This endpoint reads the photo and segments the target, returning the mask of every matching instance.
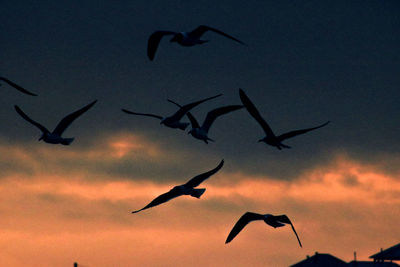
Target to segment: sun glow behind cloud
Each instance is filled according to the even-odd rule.
[[[398,176],[384,173],[374,166],[358,162],[344,155],[335,156],[329,164],[312,168],[290,181],[284,181],[265,176],[252,176],[245,173],[233,173],[224,168],[200,186],[208,189],[200,200],[189,197],[182,197],[133,216],[130,211],[141,208],[154,198],[177,184],[185,182],[192,177],[177,177],[175,181],[161,182],[140,174],[131,173],[129,178],[99,171],[94,174],[84,168],[85,164],[111,164],[126,157],[132,165],[139,160],[149,160],[153,163],[179,159],[179,152],[172,160],[162,148],[149,144],[145,138],[122,133],[117,143],[110,138],[104,138],[95,146],[80,150],[42,145],[32,147],[0,145],[3,165],[7,171],[0,173],[0,211],[1,217],[0,264],[16,266],[70,266],[74,260],[90,266],[122,266],[145,265],[184,266],[192,264],[214,266],[225,264],[230,266],[253,265],[290,265],[317,251],[328,252],[350,261],[353,250],[358,250],[359,259],[365,258],[382,247],[387,247],[397,242],[400,235],[397,225],[400,203],[400,180]],[[304,245],[303,250],[298,247],[294,236],[289,227],[274,230],[261,222],[252,223],[228,245],[224,244],[225,238],[236,221],[245,211],[279,214],[285,213],[292,219]],[[193,176],[206,170],[190,170]],[[70,169],[78,163],[84,161],[79,168]]]

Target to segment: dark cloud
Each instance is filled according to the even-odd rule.
[[[8,11],[0,20],[5,38],[0,45],[2,53],[0,68],[1,74],[38,93],[38,97],[28,97],[3,86],[0,101],[1,134],[8,142],[36,142],[39,132],[16,114],[11,105],[18,104],[31,116],[50,128],[54,127],[63,116],[94,99],[100,99],[94,108],[71,125],[65,136],[76,136],[73,146],[89,146],[94,135],[125,130],[142,134],[174,151],[181,150],[195,158],[225,158],[232,169],[291,179],[304,170],[330,159],[335,151],[342,150],[361,160],[380,160],[376,155],[389,154],[397,158],[400,145],[398,138],[398,106],[400,78],[398,19],[399,4],[392,2],[349,3],[345,2],[323,3],[315,0],[304,3],[281,2],[275,3],[245,2],[167,2],[105,3],[93,6],[90,2],[74,3],[57,3],[45,2],[24,4],[11,2],[5,4]],[[208,110],[223,105],[240,103],[238,92],[239,87],[244,89],[276,133],[313,126],[328,120],[333,121],[327,127],[287,141],[294,149],[282,151],[255,142],[265,135],[257,123],[243,110],[219,119],[209,133],[217,142],[207,146],[179,132],[161,127],[153,119],[129,116],[120,112],[121,108],[167,115],[175,112],[175,107],[165,100],[171,98],[182,103],[220,93],[224,96],[204,104],[193,111],[199,118],[204,118]],[[205,38],[211,41],[203,46],[187,48],[179,47],[163,40],[153,63],[146,58],[146,41],[151,32],[158,29],[189,30],[200,24],[207,24],[218,28],[248,43],[248,48],[212,33],[206,33]],[[100,165],[111,173],[144,173],[153,168],[154,162],[140,162],[140,168],[129,166],[129,161],[121,161],[112,166]],[[176,162],[173,169],[178,174],[179,166],[195,166],[187,160],[181,165]],[[387,166],[388,171],[398,171],[395,166]]]

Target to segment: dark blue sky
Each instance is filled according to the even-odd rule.
[[[77,138],[70,149],[93,145],[93,136],[128,131],[148,137],[171,151],[182,151],[191,155],[185,163],[178,162],[168,173],[173,176],[181,164],[185,170],[198,165],[210,166],[223,157],[228,164],[225,171],[244,170],[248,172],[270,174],[283,179],[288,179],[305,168],[330,159],[337,153],[347,153],[356,159],[380,165],[387,171],[399,171],[385,159],[399,157],[400,107],[400,36],[400,3],[396,1],[220,1],[112,1],[106,2],[80,1],[4,1],[0,18],[0,74],[37,93],[38,97],[25,96],[5,85],[0,88],[0,137],[5,143],[36,142],[40,132],[18,116],[12,106],[17,103],[29,115],[50,128],[54,127],[60,118],[95,99],[99,100],[95,107],[75,122],[65,134]],[[172,114],[176,108],[165,100],[169,97],[183,104],[222,92],[224,96],[195,108],[193,112],[201,121],[208,110],[222,105],[239,104],[238,88],[243,88],[276,133],[310,127],[331,119],[331,124],[324,128],[286,141],[293,149],[281,151],[257,142],[264,134],[261,128],[243,109],[218,120],[208,135],[217,142],[207,145],[179,131],[160,126],[158,122],[149,118],[129,116],[121,112],[120,108],[162,114]],[[156,30],[189,31],[202,23],[224,31],[247,43],[247,48],[211,32],[204,35],[210,42],[201,46],[186,48],[162,40],[154,61],[150,62],[146,55],[147,37]],[[136,171],[127,164],[120,163],[109,172]],[[141,168],[158,168],[149,163]],[[166,171],[163,166],[155,176]],[[192,162],[197,156],[201,161]]]

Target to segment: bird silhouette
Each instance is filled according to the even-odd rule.
[[[206,101],[213,99],[222,95],[223,94],[218,94],[218,95],[211,97],[198,101],[184,105],[179,107],[181,108],[172,115],[168,117],[163,118],[162,116],[153,114],[145,113],[139,113],[131,111],[124,109],[122,109],[122,111],[128,114],[135,115],[147,116],[156,118],[160,120],[161,120],[160,124],[163,124],[168,127],[173,128],[178,128],[184,131],[189,124],[189,123],[180,122],[180,121],[185,114],[190,110],[200,104]]]
[[[192,135],[193,137],[197,139],[202,140],[208,145],[208,141],[214,141],[214,140],[208,137],[208,132],[213,123],[218,117],[233,111],[240,109],[244,107],[243,105],[228,105],[230,106],[226,106],[214,109],[208,112],[206,117],[202,125],[200,126],[198,122],[194,116],[189,112],[186,114],[189,119],[191,123],[192,129],[187,133]],[[180,107],[182,106],[171,100],[167,100],[170,102]]]
[[[27,90],[22,87],[11,81],[6,78],[2,77],[0,77],[0,81],[4,81],[5,82],[16,89],[19,90],[19,91],[32,96],[37,96],[37,94],[35,94]]]
[[[298,135],[303,134],[316,129],[326,126],[330,121],[328,121],[320,125],[315,127],[297,130],[292,131],[276,136],[266,121],[262,118],[260,114],[254,105],[242,89],[239,89],[240,98],[243,104],[250,114],[261,126],[265,132],[266,136],[257,142],[265,142],[265,143],[278,148],[280,150],[283,148],[292,148],[282,143],[286,139],[288,139]]]
[[[42,140],[47,143],[53,144],[57,144],[70,145],[75,138],[65,138],[61,137],[62,134],[72,122],[92,107],[97,101],[97,99],[89,104],[78,110],[64,117],[58,124],[55,129],[51,132],[45,127],[39,123],[33,120],[29,117],[16,105],[14,106],[16,111],[21,117],[29,122],[41,130],[42,134],[38,141]]]
[[[171,42],[176,42],[183,46],[192,46],[202,44],[208,42],[208,40],[202,40],[200,39],[203,34],[208,31],[214,32],[226,37],[239,43],[245,45],[243,42],[217,29],[205,25],[201,25],[192,31],[188,32],[159,31],[156,31],[150,35],[149,40],[148,38],[147,54],[150,60],[153,60],[157,49],[162,38],[167,35],[174,35],[170,41]]]
[[[250,222],[257,220],[262,220],[267,224],[275,228],[279,227],[283,227],[286,224],[290,224],[295,235],[301,248],[302,246],[301,242],[293,225],[289,218],[285,215],[260,214],[251,212],[246,212],[236,223],[230,232],[226,240],[226,244],[232,241],[246,225]]]
[[[206,188],[194,188],[199,186],[202,182],[208,178],[213,175],[221,169],[224,163],[224,160],[222,160],[217,167],[207,172],[201,174],[194,177],[186,183],[184,184],[173,187],[171,190],[157,197],[147,205],[143,208],[132,212],[132,213],[136,213],[149,208],[159,205],[168,201],[174,198],[184,195],[189,195],[193,197],[200,198],[203,193],[205,192]]]

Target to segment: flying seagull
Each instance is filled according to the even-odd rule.
[[[147,205],[143,208],[132,212],[132,213],[136,213],[149,208],[159,205],[168,201],[174,198],[184,195],[189,195],[193,197],[199,198],[205,192],[206,188],[194,188],[199,186],[202,182],[208,178],[213,175],[221,169],[224,163],[224,160],[222,160],[217,167],[209,171],[194,177],[186,183],[184,184],[173,187],[170,191],[161,195],[157,197]]]
[[[275,228],[284,226],[286,224],[290,224],[295,235],[301,248],[302,246],[301,242],[293,225],[289,218],[285,215],[260,214],[251,212],[246,212],[245,214],[241,216],[241,217],[234,226],[228,236],[226,240],[226,244],[232,241],[238,234],[249,222],[257,220],[264,220],[265,223]]]
[[[264,131],[266,136],[257,142],[264,142],[269,145],[277,147],[280,151],[283,148],[292,148],[282,143],[286,139],[288,139],[298,135],[303,134],[316,129],[326,126],[330,121],[328,121],[318,126],[310,128],[298,130],[291,131],[277,136],[275,135],[270,127],[267,123],[262,117],[254,105],[247,96],[242,89],[239,89],[239,94],[242,102],[245,107],[253,118],[260,124]]]
[[[189,123],[180,122],[180,121],[185,114],[190,110],[196,106],[204,102],[220,96],[223,94],[218,94],[218,95],[211,97],[185,105],[180,107],[180,109],[171,116],[163,118],[162,116],[153,114],[133,112],[125,109],[122,109],[123,112],[134,115],[139,115],[153,117],[158,119],[161,120],[160,124],[163,124],[168,127],[173,128],[178,128],[184,131],[189,124]]]
[[[208,113],[202,125],[203,126],[200,126],[195,117],[189,112],[186,114],[190,121],[192,126],[192,129],[187,133],[190,134],[197,139],[202,140],[208,145],[208,141],[214,141],[214,140],[208,137],[208,132],[211,126],[216,119],[220,116],[233,111],[240,109],[244,107],[243,105],[229,105],[231,106],[226,106],[214,109],[208,112]],[[179,104],[171,100],[168,101],[170,102],[180,107],[181,107]]]
[[[41,130],[42,134],[38,141],[42,140],[47,143],[53,144],[57,144],[70,145],[75,138],[65,138],[61,137],[62,134],[73,121],[81,115],[92,107],[97,101],[97,99],[91,103],[80,109],[68,115],[61,120],[53,131],[52,133],[46,128],[42,125],[28,117],[16,104],[14,107],[18,114],[23,118]]]
[[[0,81],[4,81],[5,82],[16,89],[26,94],[33,96],[37,96],[37,94],[35,94],[25,89],[11,81],[3,77],[0,77]]]
[[[212,31],[219,34],[224,36],[241,44],[246,45],[243,42],[217,29],[205,25],[201,25],[197,27],[197,28],[190,32],[184,32],[162,31],[156,31],[150,35],[149,40],[148,38],[147,54],[150,60],[153,60],[157,49],[161,40],[163,36],[169,35],[173,35],[173,36],[170,42],[176,42],[183,46],[192,46],[202,44],[208,42],[208,40],[202,40],[200,39],[203,34],[208,31]]]

